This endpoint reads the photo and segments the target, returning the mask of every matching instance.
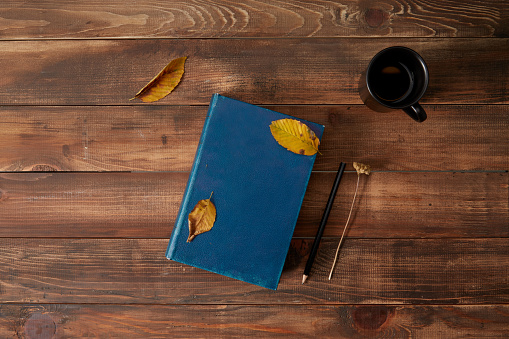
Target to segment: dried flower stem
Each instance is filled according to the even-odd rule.
[[[350,210],[344,229],[339,243],[337,248],[334,261],[328,278],[330,281],[332,276],[338,257],[339,251],[351,217],[359,186],[360,179],[360,175],[363,174],[369,175],[371,171],[371,166],[360,163],[354,162],[353,165],[357,172],[358,177],[354,195]]]
[[[344,229],[339,243],[336,251],[335,258],[328,278],[330,281],[337,261],[340,248],[350,220],[352,213],[358,189],[360,180],[360,175],[358,172],[358,175],[356,187],[353,199],[350,210]]]

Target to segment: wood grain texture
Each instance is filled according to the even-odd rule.
[[[338,239],[322,242],[308,281],[302,286],[302,275],[311,240],[293,240],[277,292],[167,260],[164,255],[168,239],[65,239],[0,239],[0,302],[44,303],[201,304],[336,304],[340,303],[367,304],[490,304],[509,302],[509,251],[506,239],[346,239],[333,278],[329,281],[328,276]]]
[[[35,1],[5,0],[0,3],[0,279],[0,338],[163,337],[245,338],[250,337],[335,338],[423,338],[508,337],[509,319],[509,111],[509,2],[502,0],[415,0],[193,1],[111,0]],[[221,94],[325,125],[324,137],[286,261],[278,291],[269,290],[168,260],[163,257],[189,174],[212,93]],[[379,115],[368,110],[359,99],[358,82],[370,59],[378,51],[393,44],[411,47],[423,56],[430,70],[430,85],[421,102],[430,119],[418,125],[400,111]],[[171,95],[157,103],[148,105],[128,100],[171,60],[180,56],[189,56],[182,82]],[[307,284],[301,285],[302,273],[340,160],[349,163]],[[331,282],[327,278],[350,205],[357,174],[351,168],[351,161],[369,163],[375,171],[362,179],[357,204]]]
[[[3,1],[0,10],[1,39],[128,37],[132,38],[155,37],[178,38],[200,37],[320,37],[343,36],[438,37],[506,37],[509,7],[506,1],[451,1],[444,3],[429,0],[419,1],[359,1],[355,0],[327,1],[286,1],[282,2],[264,1],[209,1],[193,2],[171,1],[157,2],[145,0],[130,5],[118,0],[105,3],[101,1],[74,1],[72,6],[67,6],[58,1],[39,1],[28,4],[19,0]]]
[[[422,102],[428,104],[509,104],[507,82],[499,80],[509,78],[509,46],[506,39],[363,39],[361,44],[358,39],[258,39],[120,40],[0,41],[0,67],[4,70],[0,83],[0,105],[123,105],[174,57],[189,56],[182,81],[174,92],[158,104],[208,104],[212,94],[216,92],[255,104],[361,104],[358,88],[360,77],[371,59],[379,50],[392,45],[405,45],[418,51],[427,62],[430,72],[430,84]]]
[[[508,305],[490,306],[380,306],[375,305],[357,306],[348,305],[340,306],[307,305],[303,306],[281,305],[170,305],[166,306],[154,305],[87,305],[73,304],[7,305],[0,305],[0,336],[7,338],[13,337],[40,338],[44,335],[60,338],[101,337],[105,332],[110,337],[135,338],[161,338],[162,336],[176,338],[204,337],[211,338],[247,337],[330,338],[364,338],[368,337],[419,338],[445,337],[450,338],[480,337],[503,338],[507,333],[507,324],[509,320],[509,309]]]
[[[145,106],[0,106],[2,141],[0,145],[0,171],[190,171],[207,112],[209,106],[171,106],[149,105]],[[270,109],[325,125],[325,130],[314,170],[321,171],[336,171],[338,163],[358,161],[370,164],[375,171],[388,170],[467,171],[476,170],[509,170],[509,105],[425,105],[430,119],[421,124],[415,124],[404,112],[380,113],[373,112],[363,105],[316,106],[300,105],[285,106],[264,106]]]
[[[4,142],[0,143],[0,171],[7,171],[184,171],[190,171],[207,111],[209,107],[163,106],[91,106],[29,107],[21,106],[0,107],[2,137]]]
[[[11,173],[0,174],[0,237],[93,237],[169,238],[188,179],[188,172],[176,173]],[[349,228],[348,237],[378,238],[509,237],[509,173],[485,173],[419,172],[415,173],[375,172],[368,177],[363,175],[352,221]],[[311,177],[294,235],[298,237],[314,237],[318,226],[335,176],[334,172],[320,173],[314,172]],[[357,176],[350,164],[341,183],[324,236],[338,236],[342,233],[353,196]]]
[[[100,237],[169,237],[172,227],[170,223],[174,222],[182,198],[189,173],[152,174],[137,174],[115,173],[106,174],[90,173],[70,173],[64,176],[60,176],[49,173],[27,173],[26,177],[12,174],[0,174],[2,196],[0,203],[3,207],[0,211],[0,226],[3,236],[12,235],[18,237],[33,237],[39,235],[53,237]]]

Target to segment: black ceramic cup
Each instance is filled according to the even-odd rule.
[[[420,55],[414,51],[405,47],[396,46],[387,48],[377,53],[370,62],[366,70],[362,75],[360,83],[360,94],[363,101],[367,106],[375,111],[382,112],[386,112],[397,109],[401,109],[416,121],[421,122],[427,118],[426,112],[418,102],[424,94],[427,88],[429,80],[428,68]]]

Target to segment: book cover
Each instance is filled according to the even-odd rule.
[[[321,139],[324,126],[215,94],[211,100],[193,165],[166,253],[168,259],[274,290],[278,284],[305,193],[316,155],[309,156],[292,153],[278,144],[272,135],[269,126],[275,120],[290,118],[303,121]],[[200,200],[209,198],[213,191],[211,200],[217,211],[216,221],[210,231],[198,235],[190,242],[186,242],[189,234],[188,215]]]

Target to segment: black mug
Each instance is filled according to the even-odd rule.
[[[420,55],[414,51],[405,47],[396,46],[387,48],[377,53],[370,62],[360,81],[360,93],[362,101],[370,108],[379,112],[387,112],[396,109],[401,109],[416,121],[421,122],[427,118],[426,112],[418,102],[424,94],[427,88],[429,80],[428,68]]]

